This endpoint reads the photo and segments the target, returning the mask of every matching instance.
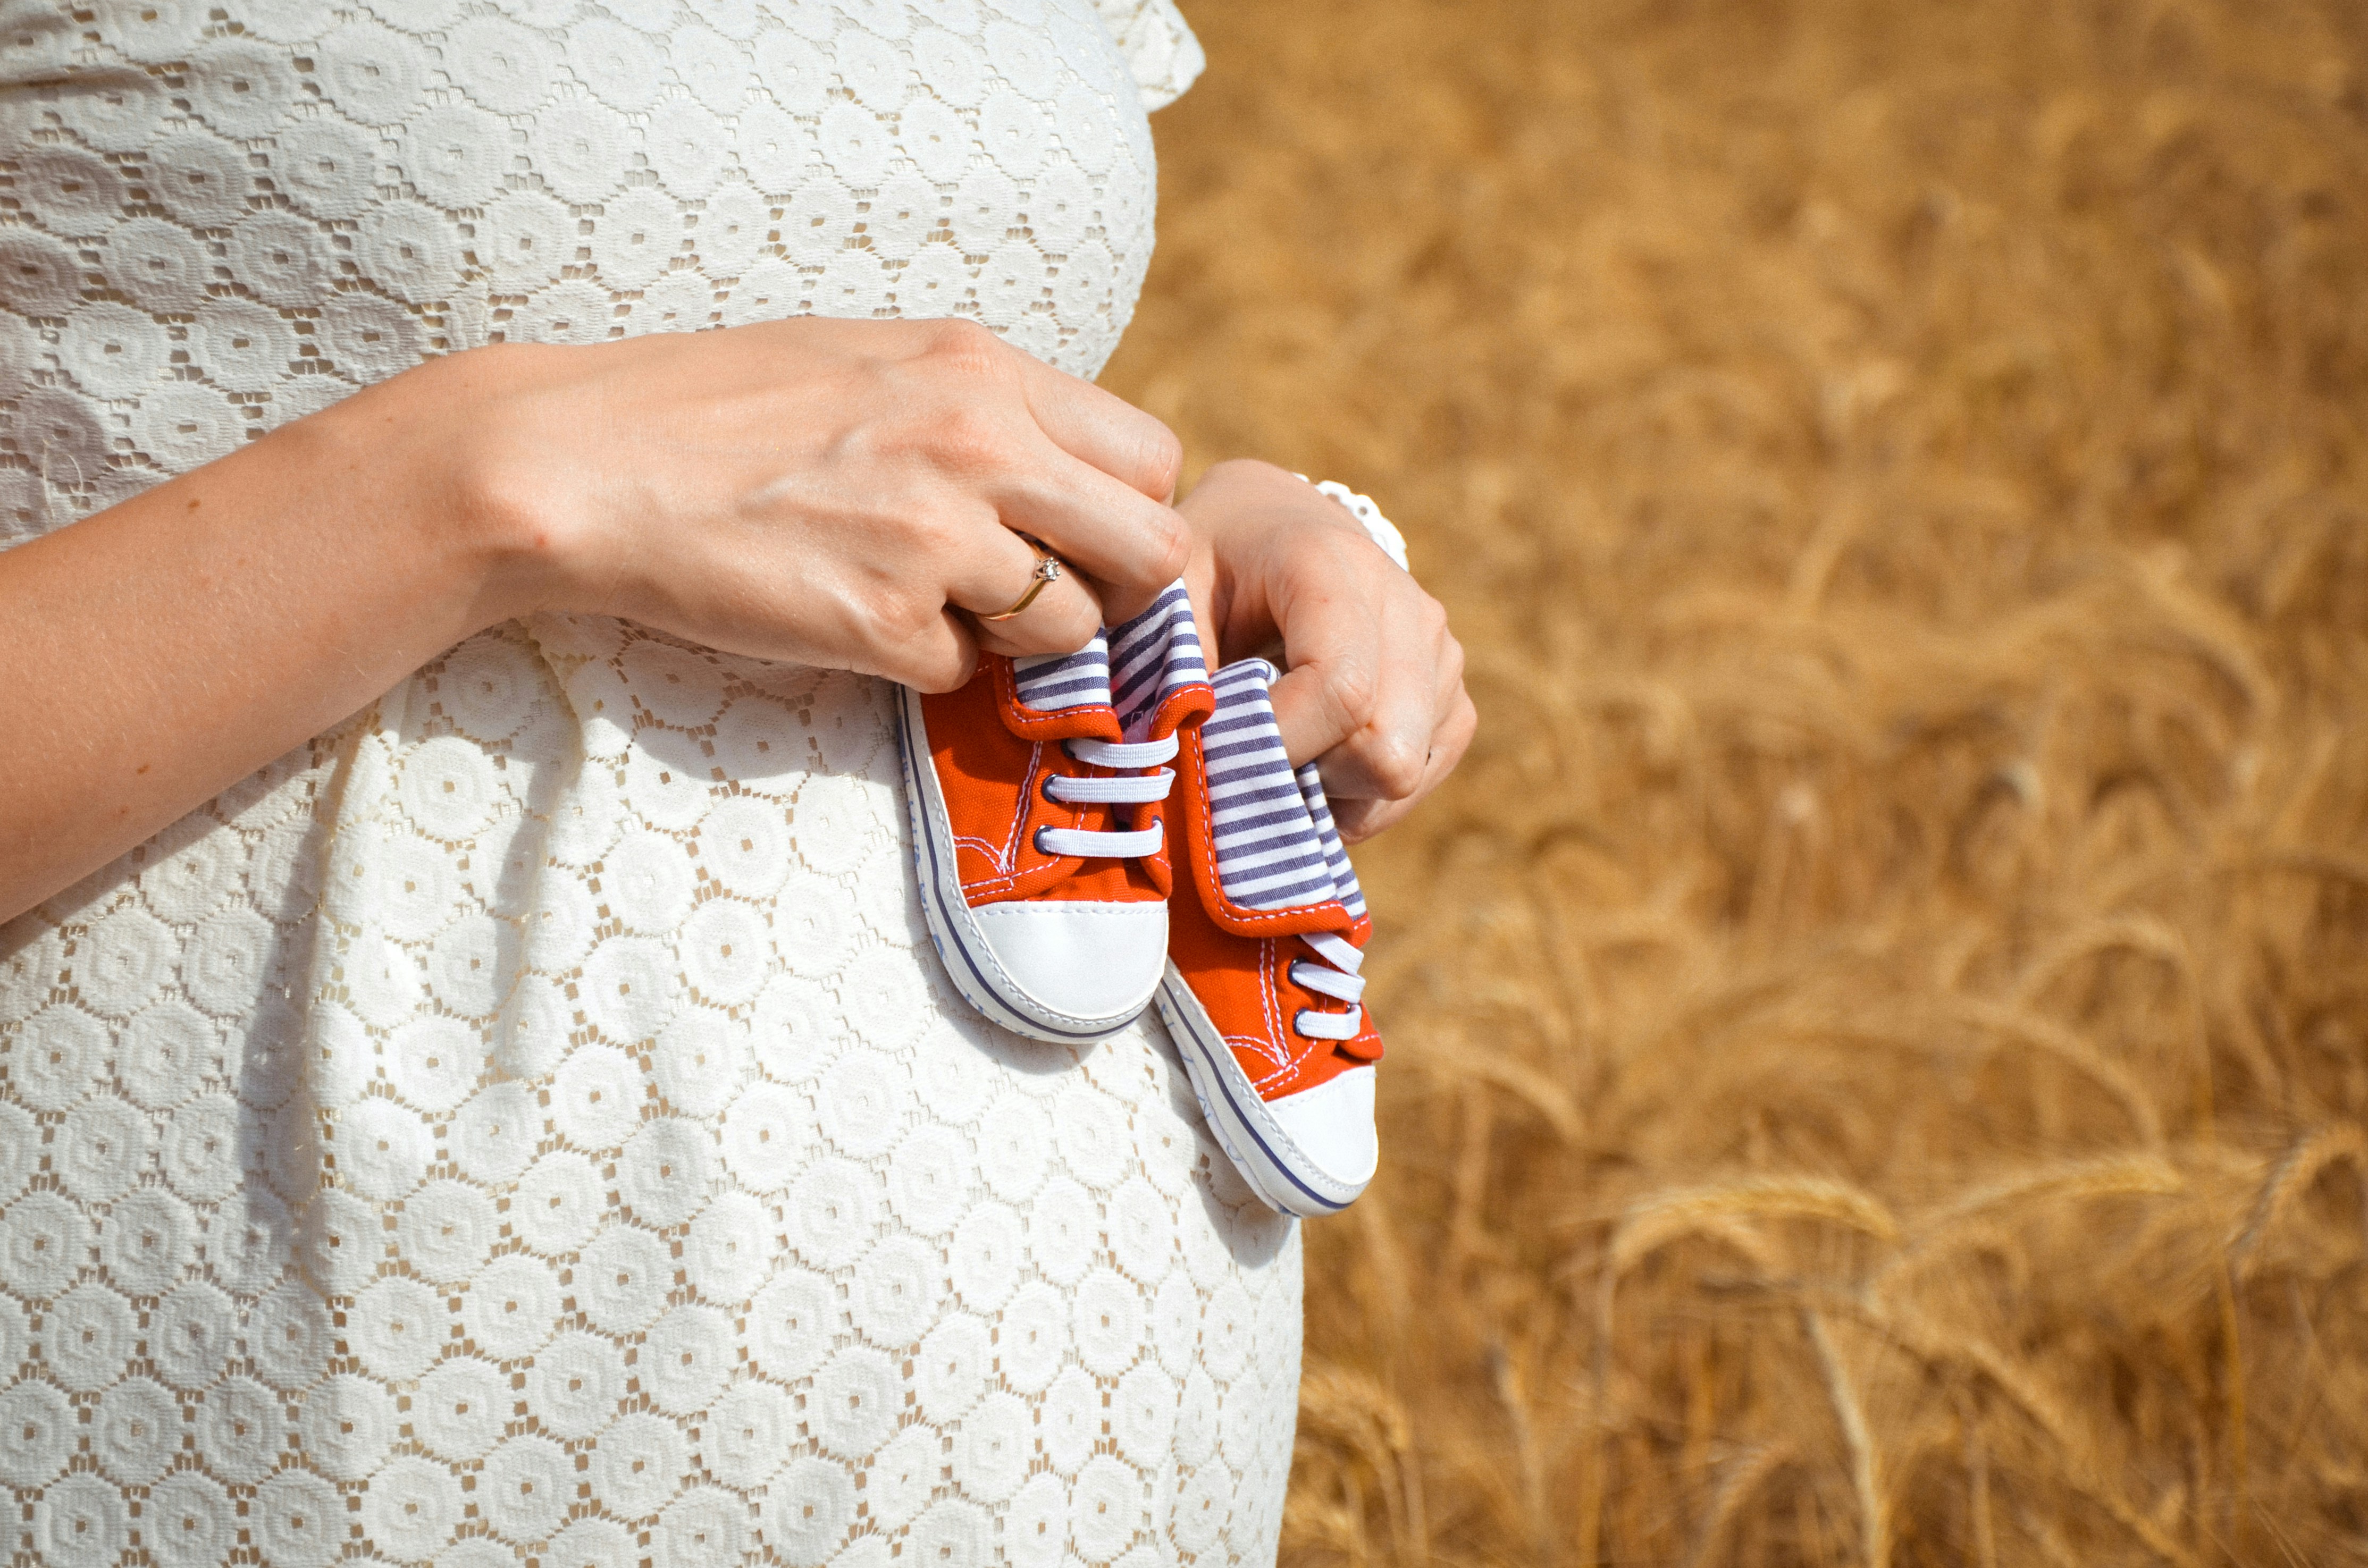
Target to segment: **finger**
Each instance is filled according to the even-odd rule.
[[[1172,500],[1180,479],[1182,449],[1180,441],[1162,421],[1087,381],[1055,369],[1022,354],[1021,383],[1030,410],[1048,438],[1064,450],[1149,499],[1164,504]]]
[[[1406,799],[1416,793],[1423,782],[1437,730],[1445,715],[1439,673],[1445,655],[1439,637],[1417,634],[1406,623],[1415,617],[1384,613],[1376,655],[1379,673],[1372,688],[1365,722],[1338,744],[1320,756],[1328,792],[1349,799]]]
[[[1190,530],[1180,514],[1047,442],[1035,460],[1012,464],[987,494],[1008,528],[1034,535],[1093,580],[1106,614],[1114,622],[1133,615],[1183,574],[1190,561]]]
[[[1001,621],[972,617],[980,646],[984,651],[1013,656],[1072,653],[1085,647],[1104,624],[1103,611],[1090,586],[1075,573],[1066,573],[1018,615]]]
[[[950,603],[976,616],[1003,613],[1026,593],[1037,575],[1038,551],[1027,540],[1005,527],[985,506],[962,506],[959,518],[945,529],[934,552],[951,562],[945,590]]]
[[[1349,799],[1334,802],[1334,818],[1345,842],[1354,844],[1369,839],[1404,819],[1451,774],[1465,754],[1476,732],[1477,715],[1468,697],[1459,694],[1460,701],[1452,709],[1434,743],[1420,787],[1402,800]]]
[[[1442,718],[1440,665],[1462,656],[1446,632],[1443,613],[1400,572],[1370,551],[1361,551],[1298,585],[1275,608],[1282,631],[1288,671],[1273,688],[1272,699],[1287,751],[1295,765],[1321,757],[1328,789],[1347,798],[1398,798],[1418,787],[1433,733]]]
[[[1041,558],[1030,542],[1006,528],[991,524],[978,528],[975,549],[967,551],[962,571],[948,591],[951,603],[970,614],[981,647],[990,652],[1015,655],[1073,653],[1089,642],[1103,621],[1103,609],[1088,583],[1054,552],[1059,574],[1033,594]],[[988,619],[1004,616],[1025,597],[1027,607],[1007,619]]]
[[[976,639],[959,613],[948,609],[933,617],[917,631],[875,652],[874,667],[859,672],[878,675],[928,693],[951,692],[964,686],[975,672],[979,649]]]
[[[1294,767],[1329,752],[1357,733],[1372,716],[1381,676],[1380,619],[1361,608],[1372,601],[1348,588],[1315,587],[1296,590],[1287,604],[1277,606],[1276,620],[1282,626],[1286,670],[1269,693],[1284,744]]]

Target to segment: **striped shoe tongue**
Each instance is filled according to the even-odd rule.
[[[1104,629],[1083,649],[1072,654],[1019,657],[1013,661],[1017,698],[1023,706],[1042,713],[1093,705],[1109,705],[1116,710],[1125,741],[1137,744],[1150,738],[1150,728],[1161,703],[1180,687],[1206,683],[1209,678],[1187,591],[1180,582],[1165,590],[1145,611],[1112,629]]]
[[[1280,673],[1266,660],[1250,658],[1223,667],[1214,676],[1215,708],[1201,731],[1210,800],[1214,854],[1221,886],[1229,901],[1250,909],[1281,909],[1339,900],[1355,918],[1364,915],[1364,900],[1332,818],[1315,764],[1292,770],[1277,727],[1268,690]]]
[[[1316,829],[1336,894],[1353,920],[1363,920],[1368,913],[1360,888],[1330,812],[1316,763],[1311,762],[1298,770],[1295,777]]]
[[[1037,655],[1014,658],[1013,666],[1017,699],[1021,705],[1038,712],[1050,712],[1093,705],[1108,705],[1110,699],[1110,667],[1107,638],[1099,631],[1085,648],[1066,655]]]
[[[1149,608],[1110,631],[1108,637],[1110,696],[1126,742],[1139,744],[1151,738],[1151,727],[1161,703],[1182,687],[1207,684],[1209,677],[1187,590],[1180,582],[1165,590]]]

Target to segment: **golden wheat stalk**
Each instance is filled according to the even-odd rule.
[[[1779,1440],[1756,1449],[1730,1466],[1722,1479],[1700,1527],[1694,1550],[1689,1561],[1691,1568],[1712,1568],[1735,1520],[1773,1478],[1794,1461],[1798,1455],[1793,1445]]]
[[[1908,1244],[1879,1270],[1873,1285],[1879,1294],[1889,1294],[1907,1274],[1941,1252],[1961,1244],[1967,1233],[1997,1234],[1989,1218],[2005,1210],[2009,1220],[2040,1210],[2041,1206],[2111,1197],[2163,1196],[2186,1191],[2187,1180],[2178,1169],[2159,1155],[2141,1154],[2056,1163],[2014,1172],[1974,1189],[1916,1219]]]
[[[1960,999],[1950,1011],[1962,1022],[2020,1040],[2044,1051],[2089,1076],[2123,1108],[2140,1140],[2150,1148],[2160,1148],[2165,1137],[2159,1112],[2144,1085],[2126,1067],[2103,1056],[2095,1047],[2075,1031],[2031,1011],[1972,999]]]
[[[1429,1549],[1422,1514],[1412,1423],[1402,1403],[1373,1378],[1335,1364],[1311,1364],[1304,1373],[1300,1392],[1300,1417],[1315,1431],[1345,1438],[1373,1473],[1379,1484],[1392,1541],[1393,1560],[1401,1564],[1419,1564],[1429,1560]]]
[[[2193,986],[2193,957],[2177,930],[2167,922],[2153,915],[2140,914],[2097,917],[2071,929],[2021,967],[2008,994],[2016,1008],[2030,1008],[2059,976],[2080,962],[2103,951],[2126,950],[2155,959],[2172,971],[2192,993]]]
[[[1860,1516],[1861,1551],[1865,1568],[1888,1568],[1891,1551],[1890,1516],[1880,1460],[1860,1397],[1841,1361],[1823,1316],[1814,1309],[1804,1309],[1800,1316],[1816,1354],[1825,1387],[1851,1460],[1851,1479]]]
[[[2356,1124],[2342,1124],[2319,1130],[2296,1141],[2261,1184],[2245,1227],[2233,1238],[2228,1251],[2238,1279],[2248,1278],[2260,1264],[2264,1244],[2282,1220],[2321,1175],[2337,1164],[2349,1162],[2357,1170],[2368,1172],[2368,1138]]]
[[[1684,1236],[1713,1232],[1737,1219],[1824,1221],[1887,1243],[1899,1238],[1899,1224],[1890,1210],[1869,1194],[1839,1180],[1806,1176],[1749,1177],[1731,1183],[1664,1194],[1632,1209],[1613,1233],[1608,1249],[1607,1270],[1614,1278],[1628,1272],[1651,1253]]]
[[[2216,671],[2239,688],[2256,721],[2274,714],[2280,706],[2281,687],[2260,659],[2259,633],[2225,603],[2198,591],[2178,558],[2164,554],[2136,556],[2132,563],[2153,608],[2160,611],[2159,623],[2180,637]]]
[[[1413,1515],[1428,1479],[1440,1564],[1531,1565],[1538,1530],[1486,1348],[1514,1344],[1565,1561],[1834,1568],[1863,1555],[1852,1465],[1796,1308],[1820,1312],[1880,1454],[1894,1563],[2346,1562],[2358,1555],[2357,1421],[2368,1385],[2355,1250],[2331,1223],[2354,1162],[2305,1147],[2323,1127],[2360,1119],[2368,917],[2368,202],[2358,7],[2295,0],[1994,0],[1981,6],[1569,5],[1565,0],[1190,0],[1216,69],[1158,121],[1165,207],[1153,280],[1107,383],[1176,426],[1193,467],[1252,448],[1359,482],[1408,527],[1425,585],[1452,608],[1483,720],[1469,758],[1411,821],[1357,852],[1380,930],[1367,970],[1394,1060],[1438,1066],[1381,1074],[1385,1175],[1352,1225],[1306,1225],[1308,1367],[1348,1366],[1401,1401],[1425,1463],[1399,1469]],[[1373,1460],[1389,1443],[1308,1419],[1281,1568],[1405,1563]],[[1837,1177],[1889,1212],[1898,1238],[1750,1211],[1645,1219],[1655,1204],[1743,1178]],[[1941,1403],[1964,1410],[1969,1446],[1936,1459],[1925,1431]],[[1791,791],[1816,830],[1770,832]]]
[[[1549,1568],[1558,1555],[1550,1521],[1550,1509],[1545,1489],[1544,1460],[1531,1405],[1520,1366],[1501,1344],[1490,1346],[1488,1359],[1494,1391],[1509,1426],[1520,1473],[1521,1490],[1533,1555],[1543,1568]]]
[[[2195,1557],[2131,1504],[2100,1471],[2095,1444],[2088,1438],[2055,1395],[1993,1347],[1968,1334],[1947,1335],[1892,1313],[1880,1319],[1896,1340],[1934,1364],[1955,1363],[1973,1372],[1999,1392],[2048,1438],[2062,1464],[2062,1479],[2095,1502],[2158,1557],[2181,1568],[2195,1568]]]
[[[1967,1475],[1967,1507],[1974,1541],[1975,1568],[1997,1568],[1998,1557],[1988,1448],[1983,1437],[1980,1421],[1970,1399],[1961,1392],[1957,1403]]]
[[[1878,1336],[1880,1340],[1936,1371],[1954,1369],[1994,1389],[2045,1438],[2057,1459],[2055,1477],[2095,1503],[2159,1558],[2181,1568],[2194,1568],[2195,1559],[2157,1524],[2130,1505],[2102,1471],[2098,1448],[2055,1394],[1980,1337],[1962,1332],[1946,1332],[1907,1311],[1883,1306],[1867,1295],[1812,1289],[1792,1290],[1800,1312],[1848,1319]]]
[[[1402,1050],[1408,1064],[1448,1085],[1480,1080],[1494,1085],[1536,1113],[1564,1142],[1576,1147],[1585,1142],[1586,1121],[1572,1093],[1534,1068],[1490,1049],[1466,1030],[1459,1031],[1446,1050],[1436,1037],[1419,1034],[1409,1037],[1413,1048]]]

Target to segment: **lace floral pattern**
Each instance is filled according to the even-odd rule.
[[[974,1020],[944,983],[917,917],[882,690],[864,679],[722,657],[609,621],[552,618],[472,637],[349,722],[0,932],[0,1478],[16,1501],[6,1544],[52,1564],[380,1562],[487,1564],[1258,1562],[1273,1556],[1299,1375],[1300,1244],[1217,1156],[1156,1024],[1081,1053],[1024,1042]],[[1189,82],[1198,51],[1166,2],[892,0],[807,4],[417,0],[368,8],[326,0],[14,6],[0,42],[11,208],[0,238],[0,392],[11,400],[2,503],[20,536],[108,502],[431,352],[495,336],[587,337],[793,312],[973,314],[1056,363],[1091,372],[1122,327],[1148,248],[1152,165],[1141,111]]]
[[[576,342],[798,314],[973,316],[1052,364],[1090,374],[1106,359],[1127,319],[1150,253],[1153,154],[1143,110],[1184,90],[1201,55],[1167,0],[806,0],[803,3],[538,0],[404,0],[370,8],[326,0],[109,0],[89,8],[26,0],[0,22],[0,190],[11,210],[0,225],[0,375],[17,392],[0,474],[0,543],[113,502],[435,352],[493,341]]]

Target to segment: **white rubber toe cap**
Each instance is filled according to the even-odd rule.
[[[1050,1013],[1078,1020],[1128,1019],[1146,1006],[1165,971],[1168,928],[1167,905],[1156,902],[1042,901],[986,905],[970,911],[996,961],[1021,992]]]
[[[1269,1102],[1267,1110],[1304,1159],[1313,1164],[1325,1180],[1347,1188],[1361,1189],[1372,1177],[1378,1165],[1378,1136],[1373,1115],[1375,1068],[1354,1067],[1315,1087]]]

